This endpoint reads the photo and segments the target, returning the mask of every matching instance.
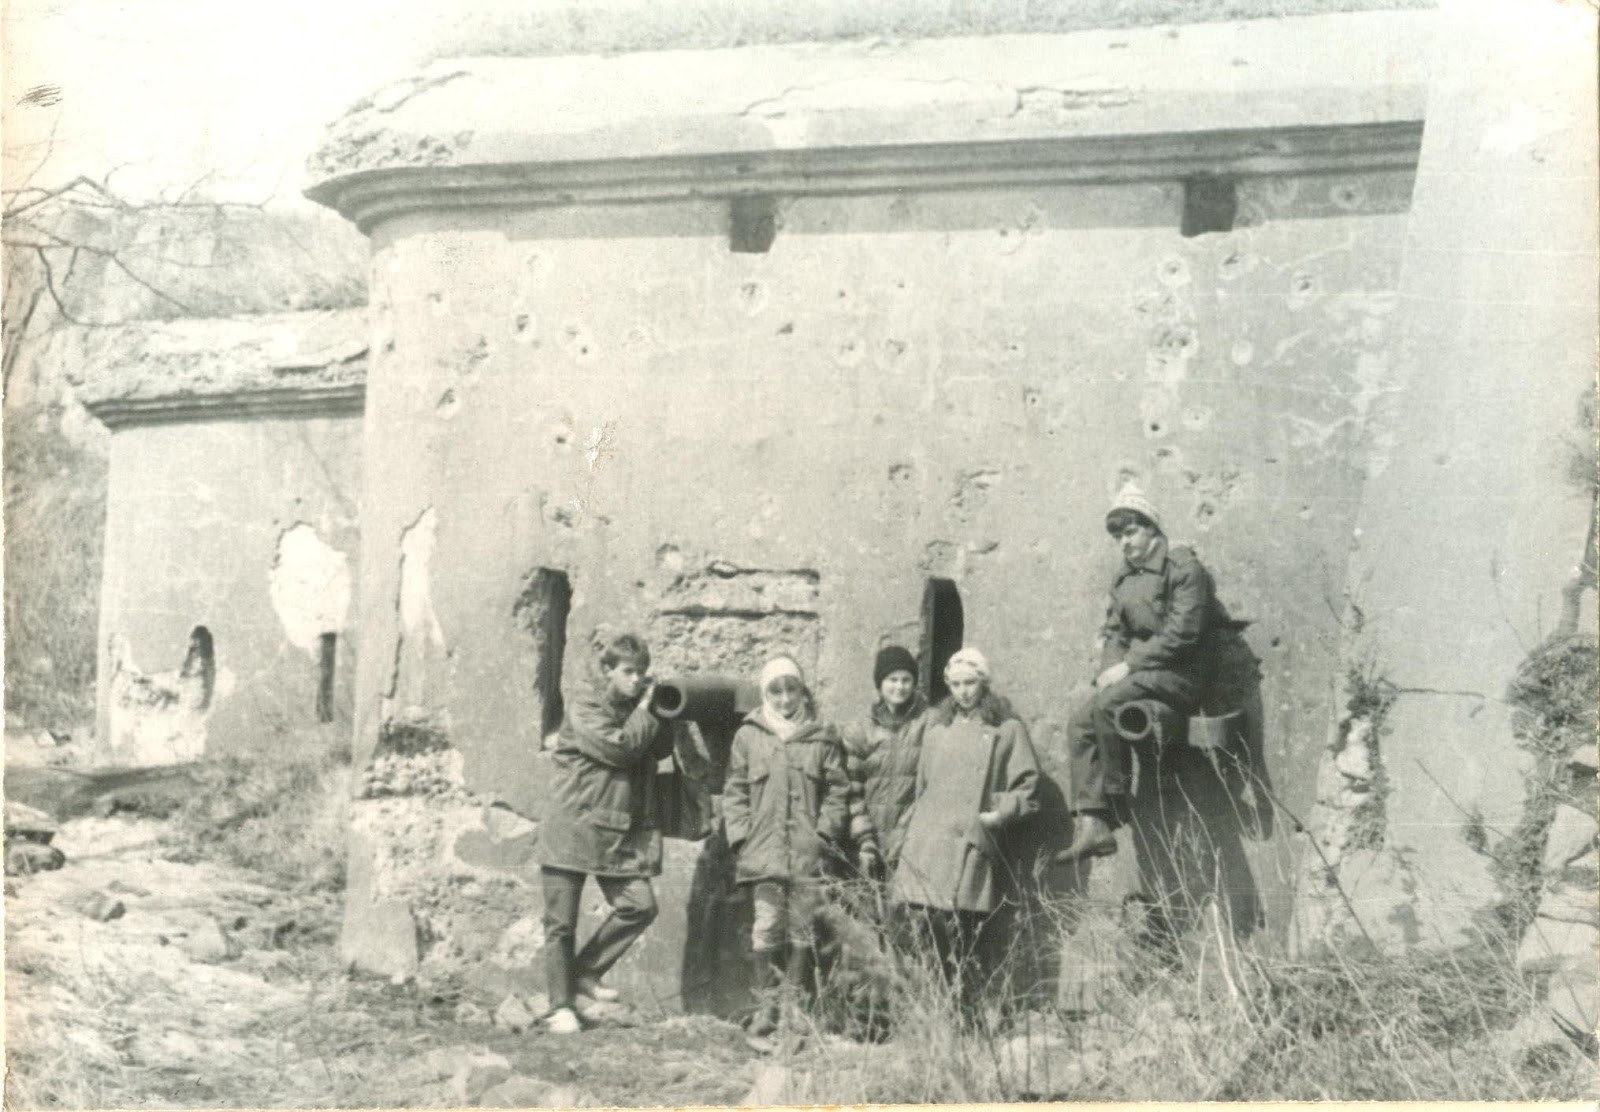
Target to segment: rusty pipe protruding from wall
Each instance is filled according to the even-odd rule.
[[[1134,700],[1119,707],[1114,716],[1114,725],[1119,735],[1127,741],[1134,742],[1152,739],[1159,744],[1165,744],[1181,736],[1181,719],[1177,712],[1167,705],[1156,700]]]
[[[751,711],[760,706],[760,695],[756,686],[746,681],[719,675],[689,675],[657,681],[649,708],[657,717],[668,720],[681,719],[712,727],[734,727]]]

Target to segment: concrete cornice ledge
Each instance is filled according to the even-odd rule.
[[[359,103],[334,125],[310,163],[308,196],[343,213],[365,230],[399,213],[452,207],[540,206],[709,196],[831,194],[988,185],[1179,178],[1202,173],[1243,174],[1414,166],[1420,140],[1434,12],[1411,10],[1083,32],[886,42],[881,40],[584,57],[480,58],[439,62]]]
[[[364,406],[367,343],[365,308],[129,323],[101,334],[86,361],[87,370],[74,386],[86,409],[110,428],[166,422],[251,417],[323,417],[361,414]]]

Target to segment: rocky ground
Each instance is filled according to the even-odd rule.
[[[6,889],[8,1107],[603,1105],[737,1103],[754,1082],[755,1056],[735,1026],[703,1017],[676,1017],[637,1026],[607,1025],[572,1039],[498,1026],[488,1009],[458,1000],[421,997],[413,988],[348,977],[338,966],[334,944],[337,909],[332,899],[298,896],[216,861],[171,861],[165,822],[142,818],[84,816],[62,823],[54,841],[67,858],[61,869],[8,879]]]
[[[24,762],[10,743],[6,771],[8,872],[5,886],[7,1107],[255,1107],[628,1106],[1059,1099],[1535,1099],[1593,1097],[1597,1072],[1559,1025],[1563,1015],[1592,1016],[1595,848],[1592,814],[1559,808],[1544,839],[1546,884],[1520,956],[1492,948],[1431,955],[1331,954],[1313,963],[1226,942],[1219,920],[1208,916],[1179,964],[1158,968],[1131,946],[1127,924],[1091,900],[1062,921],[1060,998],[973,1031],[960,1026],[941,981],[894,974],[894,1028],[886,1042],[854,1041],[816,1031],[760,1054],[734,1025],[710,1017],[644,1016],[616,1006],[580,1037],[550,1036],[536,1021],[543,997],[506,995],[501,986],[420,987],[349,975],[337,958],[348,767],[323,767],[314,777],[267,766],[91,775],[46,745],[47,761]]]

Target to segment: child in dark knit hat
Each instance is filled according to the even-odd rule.
[[[917,689],[917,660],[906,648],[891,644],[877,652],[872,677],[879,697],[864,716],[842,729],[846,766],[851,783],[851,836],[862,876],[876,880],[885,880],[898,860],[903,818],[914,797],[921,738],[920,723],[928,702]]]

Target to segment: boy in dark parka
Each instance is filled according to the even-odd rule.
[[[599,981],[656,917],[657,907],[650,879],[662,872],[662,843],[655,816],[656,762],[672,752],[673,732],[649,713],[648,648],[638,636],[622,633],[605,644],[598,661],[598,676],[569,700],[555,753],[550,810],[540,826],[538,848],[545,905],[544,920],[547,992],[552,1010],[546,1024],[555,1033],[573,1033],[582,1027],[574,1009],[579,995],[594,1000],[614,1000],[617,994]],[[573,952],[581,892],[588,875],[596,878],[611,911],[581,949]]]

